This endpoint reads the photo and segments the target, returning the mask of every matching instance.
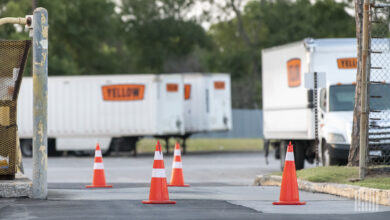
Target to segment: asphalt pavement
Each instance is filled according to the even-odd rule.
[[[48,178],[49,182],[49,195],[48,200],[15,199],[0,199],[0,217],[4,219],[171,219],[307,219],[390,219],[390,207],[371,204],[330,195],[299,191],[301,200],[308,203],[303,206],[273,206],[271,202],[279,200],[279,187],[267,187],[251,186],[256,175],[279,171],[279,162],[270,157],[270,163],[266,166],[263,153],[258,152],[247,153],[227,153],[191,154],[182,156],[185,181],[192,186],[185,188],[169,188],[170,199],[178,202],[174,205],[145,205],[140,201],[148,198],[149,188],[153,159],[152,155],[142,155],[136,158],[130,157],[105,157],[104,160],[107,182],[113,185],[113,189],[84,189],[85,185],[91,183],[92,177],[93,157],[79,157],[49,158]],[[32,159],[24,159],[24,164],[27,176],[31,176]],[[165,165],[168,178],[170,175],[172,156],[165,156]]]

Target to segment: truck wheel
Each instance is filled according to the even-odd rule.
[[[323,140],[322,147],[322,164],[323,166],[327,166],[338,165],[338,161],[331,156],[329,150],[330,146],[324,141]]]
[[[103,156],[109,156],[111,153],[111,149],[109,148],[106,150],[102,151]]]
[[[32,140],[21,140],[20,142],[20,146],[22,154],[25,157],[32,157],[33,152],[32,151]]]
[[[305,158],[305,146],[299,146],[295,145],[294,148],[294,152],[295,164],[296,170],[299,170],[304,168]]]
[[[296,146],[296,143],[293,143],[294,147],[294,155],[296,171],[304,168],[305,156],[305,147],[303,146],[299,146],[301,147]],[[285,158],[287,149],[288,142],[286,141],[281,141],[280,144],[280,163],[281,171],[283,171],[285,162]]]
[[[288,141],[281,141],[280,144],[279,148],[280,164],[281,171],[283,171],[285,162],[285,157],[288,143],[286,142]]]

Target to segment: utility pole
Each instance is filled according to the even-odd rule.
[[[46,9],[42,8],[38,8],[34,10],[33,17],[33,175],[32,198],[39,199],[47,199],[47,102],[48,94],[47,89],[48,67],[48,13]]]

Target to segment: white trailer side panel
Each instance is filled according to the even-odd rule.
[[[267,49],[262,51],[262,60],[263,70],[262,74],[263,80],[263,95],[264,135],[266,139],[314,139],[314,114],[312,110],[308,108],[308,93],[306,88],[304,88],[304,73],[309,71],[309,65],[310,53],[306,50],[303,41],[278,47]],[[288,79],[287,63],[294,59],[300,59],[300,73],[293,83],[290,87]]]
[[[156,109],[156,117],[158,122],[156,130],[158,135],[171,134],[184,134],[184,93],[183,76],[179,74],[167,74],[163,75],[159,75],[158,94],[158,105]]]
[[[319,39],[314,41],[315,52],[313,53],[312,60],[312,72],[321,72],[325,73],[326,77],[326,82],[327,86],[334,85],[339,83],[344,84],[351,84],[352,82],[356,82],[356,68],[346,69],[340,69],[338,66],[338,59],[347,58],[356,58],[357,54],[357,44],[356,39],[347,39]]]
[[[208,114],[209,120],[209,127],[208,125],[210,131],[223,131],[232,129],[232,121],[231,98],[231,90],[230,75],[226,74],[209,74],[207,82],[209,90],[209,97],[208,95],[209,103],[209,110]]]
[[[175,125],[184,121],[182,115],[183,107],[183,92],[182,77],[178,75],[111,75],[109,76],[83,76],[61,77],[49,77],[48,88],[48,136],[59,138],[108,137],[155,135],[177,134],[184,132],[182,127]],[[19,133],[22,138],[32,138],[32,78],[24,78],[22,83],[18,105],[19,106],[18,117]],[[119,98],[119,100],[114,100],[110,99],[106,100],[103,99],[103,86],[120,86],[123,85],[137,85],[144,86],[144,90],[142,99],[136,100],[120,100],[121,96],[124,95],[122,90],[117,90],[112,94],[114,98]],[[177,91],[174,95],[170,94],[164,89],[158,90],[165,87],[166,83],[177,83]]]
[[[205,74],[195,73],[193,74],[184,74],[184,83],[190,90],[184,102],[184,107],[185,129],[186,133],[194,133],[214,131],[221,131],[230,130],[232,127],[231,93],[230,74]]]
[[[206,132],[208,124],[206,114],[206,90],[204,80],[204,74],[183,74],[185,86],[190,90],[187,94],[187,97],[185,97],[184,106],[185,132],[188,133]]]

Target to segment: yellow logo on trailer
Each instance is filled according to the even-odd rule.
[[[338,59],[337,60],[338,68],[341,69],[356,69],[357,67],[357,58],[340,58]]]

